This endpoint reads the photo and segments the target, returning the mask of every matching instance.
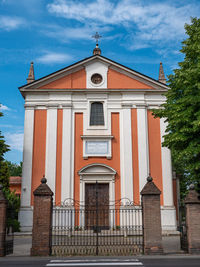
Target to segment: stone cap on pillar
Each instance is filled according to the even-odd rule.
[[[4,185],[0,184],[0,201],[3,202],[7,202],[7,201],[4,195],[3,190],[3,186]]]
[[[147,178],[147,182],[140,193],[142,195],[160,195],[161,193],[161,192],[155,184],[154,185],[153,178],[149,175]]]
[[[196,192],[194,184],[191,184],[189,188],[189,191],[186,197],[184,202],[186,203],[184,204],[200,204],[200,200],[198,198],[198,193]]]
[[[34,193],[33,191],[34,196],[53,196],[53,193],[50,188],[46,183],[47,183],[47,180],[44,176],[41,180],[41,184],[34,190]]]

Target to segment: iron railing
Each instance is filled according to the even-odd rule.
[[[186,217],[186,209],[185,205],[183,205],[179,207],[179,213],[180,219],[179,219],[180,221],[178,229],[180,232],[180,239],[181,243],[180,241],[181,248],[183,251],[188,252],[188,245],[187,234]]]
[[[130,202],[123,205],[121,200],[112,205],[102,206],[94,205],[96,206],[85,206],[72,200],[68,199],[62,205],[53,207],[52,236],[52,254],[55,255],[131,255],[143,253],[143,240],[142,217],[142,210],[140,206],[135,206]]]
[[[6,228],[5,245],[5,255],[13,254],[14,239],[14,235],[13,222],[17,217],[17,214],[14,208],[9,206],[8,205],[6,212]]]
[[[14,235],[12,227],[6,227],[6,231],[5,244],[5,255],[13,254],[14,237]]]

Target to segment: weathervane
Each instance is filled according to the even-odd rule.
[[[93,36],[91,37],[95,39],[96,39],[96,44],[98,47],[98,41],[102,36],[98,34],[100,33],[96,32],[97,33]]]

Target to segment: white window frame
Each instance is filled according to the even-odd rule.
[[[83,157],[84,159],[88,159],[88,157],[106,157],[107,159],[111,159],[112,157],[112,140],[113,136],[96,136],[88,135],[86,136],[81,136],[81,137],[83,140]],[[86,143],[91,141],[95,142],[102,142],[100,141],[107,142],[108,144],[108,149],[107,153],[103,154],[97,153],[95,154],[91,153],[87,153],[87,148]]]
[[[106,130],[108,127],[108,117],[107,104],[107,100],[105,99],[102,100],[101,98],[96,98],[94,99],[90,99],[88,100],[87,109],[87,130],[102,130],[100,129]],[[90,116],[91,108],[91,104],[95,102],[99,102],[103,104],[104,123],[104,125],[90,125]]]
[[[90,122],[91,124],[91,115],[92,105],[96,103],[101,104],[103,109],[103,124],[99,124],[95,125],[95,124],[92,125],[90,124],[90,128],[91,126],[104,126],[105,124],[105,116],[104,107],[104,103],[100,101],[93,101],[95,102],[90,102],[90,111],[89,118],[90,116],[89,121],[90,119],[89,124]]]
[[[97,71],[98,72],[91,73],[89,77],[89,82],[92,87],[102,87],[102,86],[105,82],[105,75],[104,74]],[[94,74],[98,74],[101,75],[102,79],[102,81],[98,84],[93,83],[91,79]]]

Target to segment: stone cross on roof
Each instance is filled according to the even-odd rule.
[[[93,55],[101,55],[101,50],[98,46],[98,41],[102,36],[98,34],[100,33],[96,32],[97,33],[93,36],[91,37],[95,39],[96,39],[96,46],[94,50],[93,51]]]
[[[96,34],[91,37],[95,39],[96,39],[96,45],[98,45],[98,41],[102,36],[98,34],[100,33],[96,32]]]

